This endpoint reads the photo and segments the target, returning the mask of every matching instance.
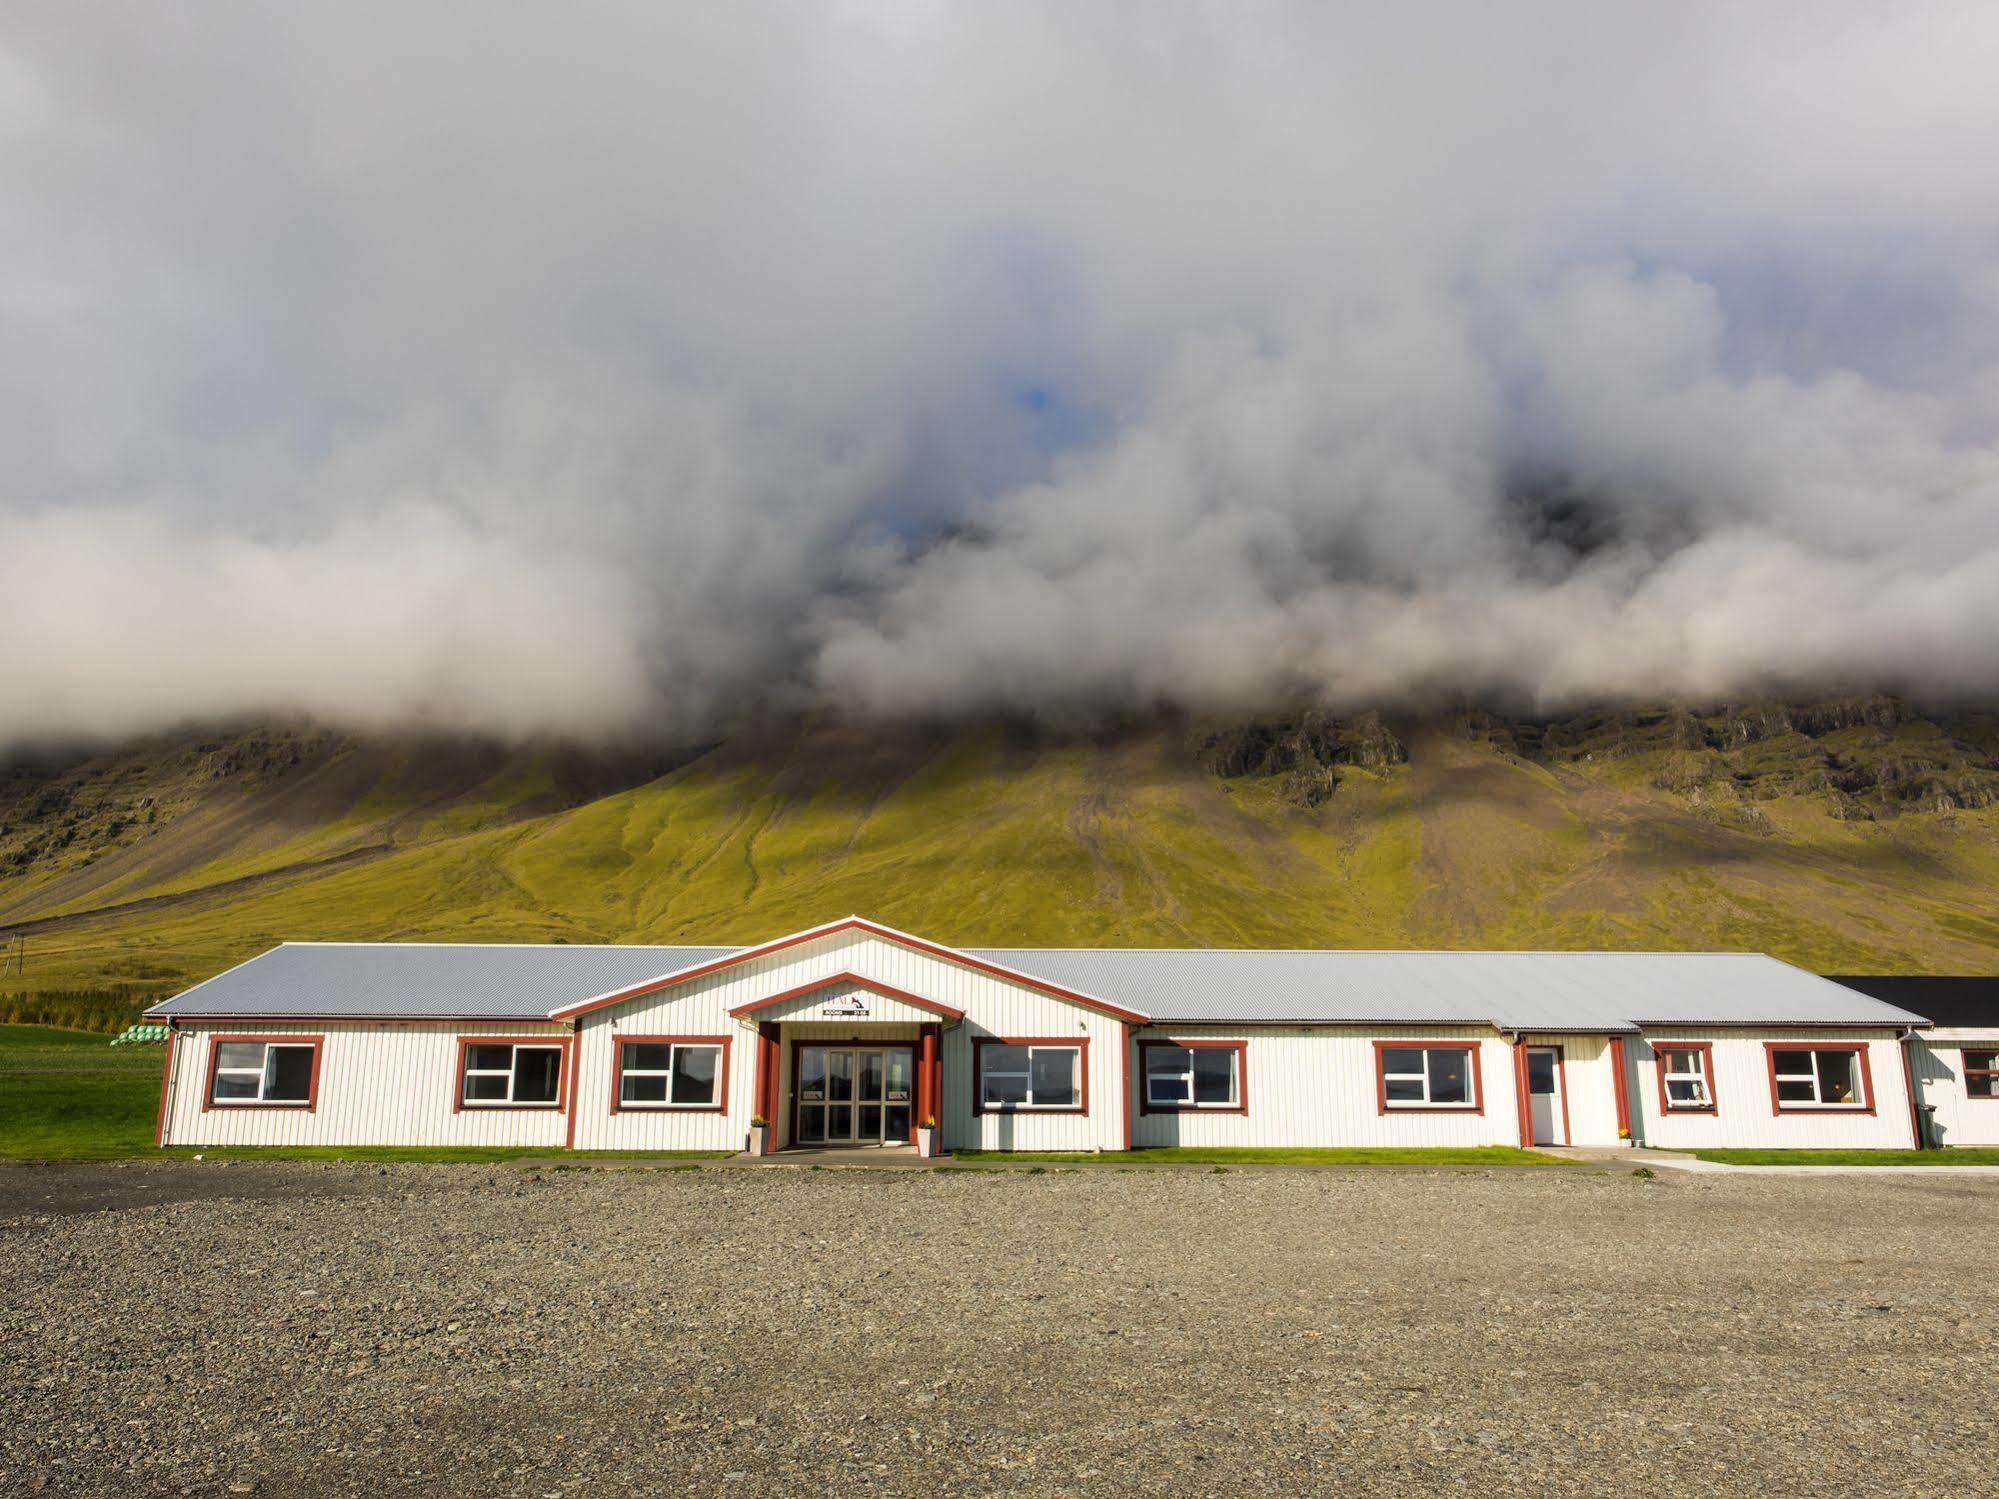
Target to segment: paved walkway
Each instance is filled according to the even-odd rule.
[[[1595,1164],[1649,1167],[1700,1174],[1845,1175],[1873,1176],[1890,1175],[1999,1177],[1999,1165],[1740,1165],[1706,1161],[1684,1154],[1645,1147],[1542,1147],[1537,1148],[1554,1155]]]

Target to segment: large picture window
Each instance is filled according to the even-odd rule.
[[[468,1040],[461,1043],[459,1106],[466,1109],[497,1108],[559,1108],[564,1045],[560,1042],[495,1040]]]
[[[1989,1049],[1983,1050],[1967,1049],[1962,1052],[1964,1084],[1967,1097],[1983,1099],[1999,1099],[1999,1050]]]
[[[1871,1081],[1865,1047],[1852,1046],[1810,1048],[1778,1043],[1766,1043],[1771,1073],[1773,1105],[1778,1112],[1826,1110],[1872,1112]]]
[[[719,1110],[725,1107],[728,1045],[727,1037],[680,1037],[646,1036],[622,1038],[618,1043],[613,1094],[614,1109],[621,1111],[654,1109]]]
[[[1422,1045],[1377,1042],[1378,1100],[1381,1111],[1482,1111],[1477,1045],[1468,1044]]]
[[[1087,1108],[1087,1041],[1079,1039],[1015,1039],[975,1040],[975,1096],[977,1112],[1085,1112]]]
[[[1247,1045],[1241,1041],[1200,1040],[1196,1041],[1145,1041],[1140,1043],[1143,1079],[1142,1112],[1153,1113],[1191,1111],[1246,1112],[1244,1066]]]
[[[1653,1043],[1659,1077],[1660,1106],[1664,1113],[1717,1113],[1717,1105],[1712,1073],[1712,1047],[1710,1043]]]
[[[274,1040],[238,1037],[216,1037],[212,1046],[206,1107],[262,1107],[311,1109],[315,1105],[320,1045],[320,1037]]]

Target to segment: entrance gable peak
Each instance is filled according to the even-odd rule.
[[[662,991],[806,943],[850,932],[865,934],[1137,1025],[1147,1023],[1150,1017],[1142,1013],[902,931],[858,915],[851,915],[648,980],[551,1010],[550,1019],[575,1019],[599,1009]]]

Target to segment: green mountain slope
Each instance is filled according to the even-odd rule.
[[[854,911],[958,943],[1760,948],[1826,971],[1987,971],[1999,963],[1999,749],[1988,716],[1933,720],[1867,703],[1738,713],[1613,713],[1556,724],[1515,724],[1475,715],[1395,725],[1317,720],[1212,728],[1170,722],[1098,739],[1040,737],[990,723],[948,730],[789,724],[737,737],[677,767],[434,745],[395,745],[283,732],[154,741],[62,767],[18,766],[0,782],[0,992],[126,986],[137,996],[178,988],[283,939],[751,941]]]

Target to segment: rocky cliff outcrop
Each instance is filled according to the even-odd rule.
[[[1321,805],[1337,791],[1342,766],[1379,770],[1407,761],[1407,748],[1376,712],[1369,711],[1343,717],[1321,710],[1308,710],[1292,718],[1234,724],[1207,732],[1198,746],[1200,761],[1211,773],[1224,778],[1283,776],[1282,795],[1300,806]]]

